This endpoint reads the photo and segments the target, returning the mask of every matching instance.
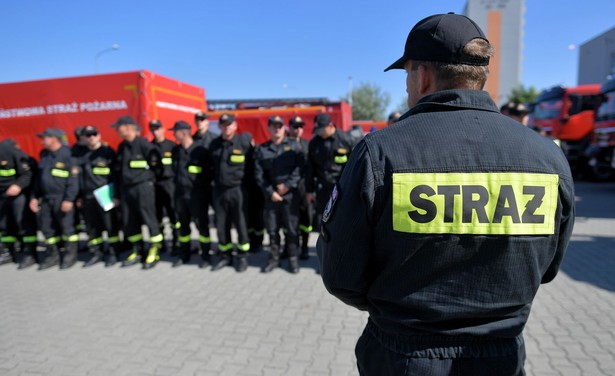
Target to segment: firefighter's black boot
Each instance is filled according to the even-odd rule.
[[[220,258],[218,262],[212,267],[212,271],[216,271],[225,267],[232,264],[232,255],[231,250],[227,250],[229,251],[220,252]]]
[[[291,273],[295,274],[299,272],[299,265],[297,251],[297,245],[295,244],[288,244],[289,260],[289,269]]]
[[[103,254],[100,248],[100,246],[94,246],[90,248],[92,255],[92,257],[82,266],[85,267],[89,267],[103,260]]]
[[[53,244],[53,245],[46,245],[46,251],[41,254],[41,258],[38,270],[44,270],[54,266],[58,265],[60,260],[59,251],[57,245]]]
[[[173,264],[172,266],[174,267],[178,267],[182,265],[187,264],[190,262],[191,255],[190,242],[185,242],[187,243],[181,243],[179,247],[177,258]]]
[[[24,269],[30,267],[36,263],[37,256],[36,243],[24,243],[22,251],[22,258],[19,264],[18,269]]]
[[[210,252],[211,244],[202,242],[200,243],[201,249],[201,261],[199,265],[200,268],[205,268],[211,264],[211,257]]]
[[[78,242],[66,242],[66,249],[63,255],[61,264],[59,269],[67,269],[72,267],[77,261],[78,246]]]
[[[154,267],[158,262],[160,260],[159,251],[163,244],[159,243],[152,243],[149,248],[147,256],[143,265],[144,270],[145,269],[150,269]]]
[[[308,260],[310,256],[309,255],[309,249],[308,245],[309,237],[309,232],[302,231],[301,234],[301,239],[302,243],[301,248],[301,252],[299,258],[302,260]]]
[[[105,264],[105,267],[110,267],[116,264],[117,262],[117,253],[116,249],[114,245],[109,245],[107,252]]]
[[[135,243],[134,242],[131,254],[122,262],[122,267],[126,267],[134,265],[141,262],[142,258],[143,249],[143,245],[142,241],[140,241]]]
[[[15,251],[14,248],[14,244],[10,244],[0,243],[0,265],[2,265],[13,262],[15,261],[15,257],[14,255]]]
[[[239,251],[237,258],[238,263],[237,264],[236,271],[240,273],[246,271],[248,266],[248,262],[247,258],[249,252],[243,251]]]
[[[270,247],[270,254],[269,258],[268,263],[264,269],[263,268],[263,273],[268,273],[274,270],[275,268],[279,266],[280,258],[280,246],[276,244],[272,244]]]

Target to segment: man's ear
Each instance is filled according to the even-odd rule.
[[[435,88],[435,78],[433,70],[423,65],[419,65],[417,70],[419,87],[418,88],[418,92],[421,97],[432,93],[436,91]]]

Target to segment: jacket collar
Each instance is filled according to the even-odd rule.
[[[499,112],[499,110],[487,92],[482,90],[452,89],[454,90],[447,90],[439,91],[421,98],[416,105],[403,115],[399,120],[402,120],[414,114],[440,109],[443,110],[466,109],[474,109],[495,112]]]

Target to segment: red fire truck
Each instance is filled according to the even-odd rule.
[[[598,180],[607,180],[615,176],[615,80],[609,80],[601,86],[602,101],[596,112],[594,133],[593,135],[592,144],[586,153],[588,159],[594,175]]]
[[[585,150],[590,144],[594,126],[594,111],[600,100],[600,84],[585,85],[569,88],[558,86],[543,91],[538,97],[533,109],[531,116],[533,123],[529,125],[552,138],[560,145],[574,172],[580,172],[586,168]]]

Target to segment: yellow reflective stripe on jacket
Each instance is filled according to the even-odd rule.
[[[342,155],[338,156],[335,156],[334,158],[334,162],[337,164],[343,164],[347,163],[348,159],[348,156],[346,155]]]
[[[0,169],[0,176],[5,177],[13,176],[16,175],[16,170],[14,169]]]
[[[139,169],[144,168],[142,169],[148,168],[148,164],[146,160],[132,160],[129,162],[129,166],[130,168]]]
[[[191,174],[200,174],[202,171],[202,167],[194,165],[189,165],[187,171]]]
[[[67,178],[70,176],[70,172],[68,170],[54,169],[51,169],[51,175],[55,177],[63,178]]]
[[[173,162],[172,158],[168,157],[166,157],[161,159],[161,163],[164,165],[171,165]]]
[[[393,173],[393,230],[402,232],[413,233],[506,235],[553,235],[555,231],[555,214],[557,209],[559,176],[555,174],[525,173]]]
[[[230,161],[234,163],[244,163],[245,161],[245,155],[236,155],[234,154],[230,156]]]
[[[108,167],[96,167],[92,168],[92,173],[95,175],[109,175],[111,171],[112,170]]]

